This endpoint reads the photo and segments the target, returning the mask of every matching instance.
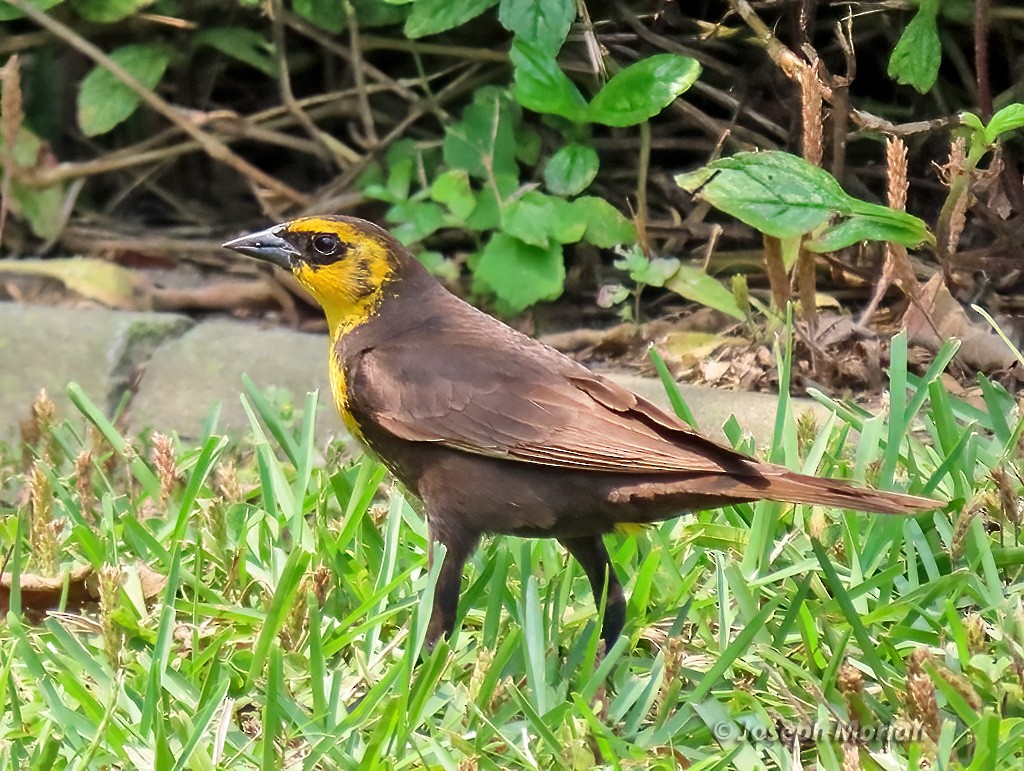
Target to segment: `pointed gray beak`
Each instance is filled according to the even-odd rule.
[[[272,263],[288,270],[292,268],[292,258],[297,257],[301,254],[298,249],[277,234],[281,226],[277,226],[226,242],[222,246],[247,256],[263,260]]]

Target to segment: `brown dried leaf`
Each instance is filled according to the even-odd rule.
[[[124,310],[148,310],[152,304],[150,284],[136,272],[101,259],[81,257],[63,259],[29,259],[0,262],[0,274],[23,275],[58,281],[69,291],[110,308]]]
[[[31,573],[22,573],[19,579],[22,610],[26,613],[41,613],[59,606],[66,581],[68,585],[67,607],[76,606],[96,599],[99,595],[91,579],[94,571],[90,565],[84,565],[65,572],[61,575],[53,577],[46,577]],[[11,573],[3,573],[0,577],[0,615],[7,613],[10,607],[10,599],[13,577]]]
[[[943,280],[942,273],[937,273],[921,288],[920,304],[914,303],[907,310],[903,322],[912,342],[937,350],[947,338],[956,338],[963,341],[956,358],[965,365],[987,373],[1009,367],[1016,361],[1015,355],[984,320],[972,321],[958,301],[951,295]]]
[[[168,580],[166,576],[155,571],[141,561],[137,561],[135,566],[138,576],[144,598],[148,600],[156,597],[160,595],[166,587]]]

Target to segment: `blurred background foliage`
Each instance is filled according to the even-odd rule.
[[[754,149],[799,151],[808,100],[799,73],[813,72],[823,131],[820,164],[857,198],[885,202],[885,137],[901,137],[909,147],[909,210],[936,227],[943,205],[973,210],[951,250],[947,241],[913,259],[919,278],[941,269],[951,289],[971,301],[996,292],[1004,306],[1017,294],[1024,192],[1019,165],[1020,139],[1009,135],[969,181],[980,190],[950,205],[950,141],[968,108],[986,121],[1001,107],[1024,100],[1024,12],[1016,3],[961,0],[877,3],[801,1],[592,2],[565,0],[12,0],[0,3],[0,55],[3,61],[3,254],[96,254],[124,265],[224,265],[211,257],[220,239],[248,227],[307,213],[351,213],[388,225],[441,278],[511,314],[564,293],[632,314],[642,286],[667,287],[669,296],[719,297],[717,308],[742,319],[747,289],[725,289],[715,277],[751,272],[751,292],[767,294],[762,242],[756,231],[709,208],[677,185],[673,177],[721,156]],[[858,244],[818,261],[818,282],[842,301],[866,297],[881,268],[882,247]]]

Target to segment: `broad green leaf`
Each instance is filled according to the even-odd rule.
[[[518,38],[513,43],[510,55],[515,68],[513,95],[520,104],[535,112],[558,115],[579,124],[587,120],[587,103],[578,89],[561,70],[553,56],[538,46]]]
[[[921,93],[929,91],[936,81],[941,60],[941,47],[936,20],[939,0],[921,0],[918,11],[905,28],[891,55],[888,66],[888,75],[903,84],[912,86]]]
[[[132,15],[135,11],[151,4],[155,0],[75,0],[72,4],[76,12],[86,20],[97,23],[110,23],[122,20]]]
[[[405,37],[414,39],[442,32],[459,26],[476,17],[497,3],[497,0],[415,0],[404,28]]]
[[[202,30],[196,34],[192,41],[194,46],[207,45],[233,58],[246,64],[271,77],[275,77],[277,73],[277,66],[273,51],[273,44],[256,31],[241,27],[214,27]]]
[[[984,131],[986,143],[990,145],[994,144],[1003,133],[1024,127],[1024,104],[1018,103],[1012,103],[996,112]]]
[[[393,235],[404,244],[412,244],[422,240],[444,226],[445,220],[445,214],[441,206],[434,202],[410,199],[396,204],[389,209],[386,216],[389,221],[399,223],[391,229]]]
[[[589,186],[596,176],[599,168],[599,156],[592,146],[574,143],[564,146],[551,156],[544,170],[544,178],[547,188],[556,195],[569,196],[577,195]]]
[[[912,222],[917,219],[882,206],[878,207],[903,217],[889,217],[882,211],[876,216],[856,214],[833,225],[827,226],[802,245],[814,252],[831,252],[864,241],[885,241],[903,244],[909,246],[918,244],[927,239],[921,237],[920,221]]]
[[[894,240],[911,248],[925,242],[933,243],[934,238],[921,220],[908,214],[858,200],[846,194],[830,174],[796,156],[779,151],[741,153],[715,161],[700,169],[675,177],[678,184],[723,211],[768,235],[783,239],[791,239],[807,235],[827,226],[836,227],[838,218],[853,218],[874,224],[874,229],[858,224],[831,234],[836,242],[856,236],[855,240]]]
[[[41,238],[48,240],[57,236],[63,224],[61,213],[64,202],[64,186],[59,184],[40,188],[24,184],[12,179],[11,186],[11,196],[12,209],[24,217],[33,233]]]
[[[465,169],[451,169],[438,176],[430,188],[430,195],[433,201],[446,205],[453,215],[463,220],[470,215],[476,206],[477,202],[476,196],[471,188],[468,174]]]
[[[576,5],[574,0],[500,0],[499,9],[499,20],[504,27],[514,33],[519,38],[534,44],[553,57],[558,53],[576,15]]]
[[[466,218],[465,225],[469,229],[477,231],[486,231],[500,228],[502,212],[505,201],[510,199],[519,186],[519,179],[518,174],[497,174],[492,182],[488,182],[479,193],[476,206],[471,214]]]
[[[132,115],[140,103],[140,97],[105,68],[97,65],[83,79],[77,99],[79,125],[86,136],[95,136],[109,131]],[[147,89],[153,89],[160,81],[171,59],[171,49],[158,44],[130,44],[117,49],[110,54],[111,58]]]
[[[502,212],[502,230],[524,242],[531,245],[546,248],[551,240],[563,243],[573,243],[579,241],[583,236],[587,226],[570,204],[563,199],[534,190],[525,194],[508,205]]]
[[[720,311],[739,320],[745,320],[745,314],[738,305],[732,292],[717,280],[700,269],[685,265],[681,265],[674,275],[665,281],[664,286],[689,300]]]
[[[638,124],[656,115],[695,82],[701,71],[700,64],[694,59],[674,54],[659,54],[642,60],[619,72],[604,85],[589,105],[587,116],[590,121],[610,126],[621,127]]]
[[[345,8],[345,3],[341,0],[292,0],[292,7],[296,14],[307,20],[320,29],[333,34],[337,34],[346,28],[348,23],[348,18]]]
[[[465,108],[460,121],[446,128],[443,149],[444,162],[448,167],[465,169],[471,176],[488,181],[493,176],[511,175],[518,179],[519,168],[515,158],[516,153],[515,130],[520,118],[519,108],[501,89],[487,87],[478,90],[474,96],[474,102]]]
[[[561,246],[556,242],[545,248],[531,245],[504,233],[498,232],[493,235],[481,254],[475,272],[476,277],[483,281],[491,290],[513,310],[521,310],[540,301],[556,299],[564,291],[565,269]]]
[[[585,223],[586,227],[583,239],[597,247],[608,248],[621,244],[630,244],[636,241],[636,230],[634,224],[609,203],[603,199],[591,196],[584,196],[573,201],[571,205],[575,217]]]
[[[13,178],[10,185],[10,198],[9,202],[11,210],[25,219],[34,234],[46,240],[53,238],[58,234],[63,222],[61,212],[64,202],[65,186],[61,183],[40,187],[25,184]],[[20,167],[30,169],[40,165],[44,146],[41,140],[26,126],[22,125],[18,131],[13,154],[14,161]],[[3,148],[2,136],[0,138],[0,148]],[[4,175],[0,168],[0,179]]]
[[[299,15],[326,32],[336,34],[347,28],[349,19],[346,6],[350,5],[360,27],[364,29],[395,24],[403,21],[407,15],[406,6],[378,0],[351,0],[347,2],[340,0],[292,0],[292,8]],[[260,4],[258,0],[254,4]]]
[[[6,21],[16,19],[23,18],[24,14],[19,10],[9,4],[4,2],[0,2],[0,21]],[[46,10],[60,4],[64,0],[29,0],[29,3],[40,10]]]

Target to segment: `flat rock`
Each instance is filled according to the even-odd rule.
[[[328,339],[325,335],[304,333],[282,328],[226,319],[214,319],[197,324],[184,335],[167,341],[154,352],[131,406],[130,425],[133,430],[149,428],[166,433],[175,432],[185,439],[199,438],[215,404],[220,407],[217,431],[237,434],[249,431],[250,423],[241,401],[244,392],[243,375],[248,375],[259,389],[285,410],[301,410],[307,392],[318,390],[317,438],[321,441],[344,430],[331,402],[327,368]]]
[[[80,309],[0,303],[0,440],[10,441],[16,437],[19,423],[29,417],[31,403],[40,389],[45,389],[55,402],[59,418],[71,416],[74,410],[65,394],[69,382],[78,382],[88,397],[111,413],[137,373],[137,368],[162,340],[181,333],[194,323],[186,317],[174,314],[116,312],[99,309]]]
[[[53,396],[63,417],[73,413],[65,395],[68,382],[77,380],[91,399],[112,414],[125,391],[134,385],[136,390],[128,411],[130,431],[157,430],[192,440],[199,438],[215,405],[219,405],[218,431],[238,435],[250,431],[250,423],[241,401],[244,373],[283,411],[301,410],[307,392],[318,389],[317,444],[345,431],[331,401],[327,369],[327,336],[222,318],[196,322],[174,314],[72,309],[0,303],[0,439],[14,439],[19,422],[28,417],[30,404],[41,387]],[[722,425],[732,414],[760,445],[771,441],[777,404],[775,395],[731,392],[680,384],[680,390],[699,422],[701,430],[712,438],[723,442]],[[659,379],[613,370],[601,370],[603,374],[668,410],[670,406]],[[828,413],[813,401],[799,398],[794,405],[795,411],[816,410],[820,423]]]
[[[729,391],[680,383],[675,385],[697,421],[700,431],[710,438],[728,444],[722,428],[731,417],[735,417],[743,431],[752,435],[759,446],[770,444],[773,436],[779,397],[774,394]],[[660,379],[621,372],[607,372],[602,370],[602,374],[658,405],[671,411],[666,392]],[[816,417],[820,426],[830,414],[825,407],[808,398],[793,398],[790,405],[796,416],[809,409]]]

